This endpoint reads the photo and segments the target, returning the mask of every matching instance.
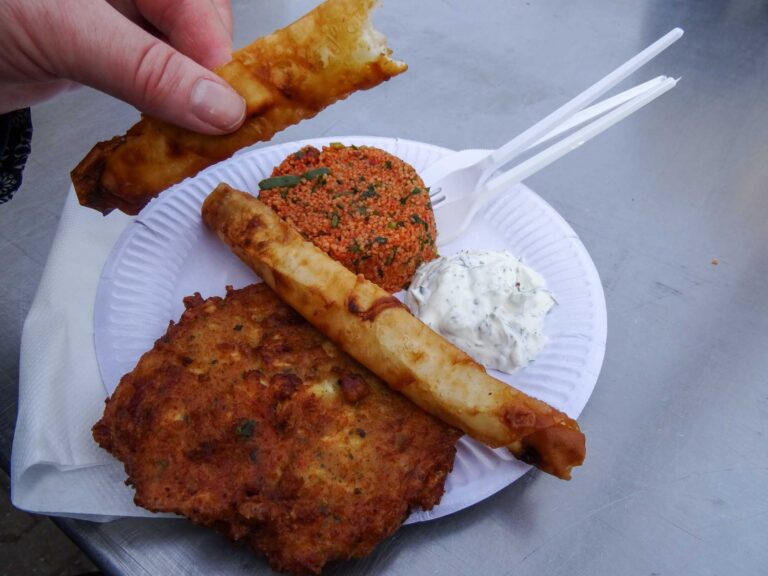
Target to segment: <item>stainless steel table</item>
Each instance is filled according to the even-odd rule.
[[[403,528],[365,560],[331,566],[329,574],[698,574],[766,574],[768,566],[768,161],[768,3],[761,0],[640,0],[573,2],[506,0],[420,2],[386,0],[376,19],[398,54],[409,62],[411,71],[378,89],[357,95],[275,138],[277,142],[322,135],[362,134],[399,136],[456,148],[498,146],[677,24],[686,29],[686,37],[636,78],[668,73],[684,78],[674,92],[528,181],[577,230],[602,275],[609,313],[608,348],[600,381],[580,420],[588,439],[588,459],[569,483],[535,472],[479,505],[438,521]],[[137,118],[132,108],[86,89],[35,108],[33,152],[18,199],[0,208],[0,453],[7,468],[15,411],[21,326],[43,267],[69,183],[68,171],[95,142],[123,131]],[[107,572],[130,574],[268,574],[262,559],[182,520],[126,520],[104,525],[66,520],[59,523]],[[311,7],[313,2],[259,2],[235,1],[237,46],[288,22]]]

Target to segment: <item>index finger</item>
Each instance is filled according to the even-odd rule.
[[[233,33],[233,20],[230,0],[210,0],[216,9],[223,24],[231,39]]]
[[[218,8],[221,2],[214,3],[210,0],[137,0],[136,5],[142,15],[164,35],[172,46],[205,67],[212,69],[229,61],[232,53],[231,35]]]

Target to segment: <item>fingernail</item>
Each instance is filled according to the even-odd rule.
[[[245,102],[243,98],[230,88],[202,77],[195,84],[192,91],[190,104],[192,113],[201,121],[223,131],[230,131],[240,125],[245,115]]]

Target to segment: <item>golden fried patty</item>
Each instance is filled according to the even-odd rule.
[[[265,554],[274,568],[300,573],[318,572],[327,561],[363,556],[398,527],[414,507],[429,509],[440,501],[460,433],[422,411],[342,352],[275,296],[265,284],[258,284],[205,300],[198,294],[185,300],[186,312],[122,380],[93,431],[96,441],[124,463],[129,483],[136,487],[135,503],[150,510],[183,514],[199,524],[211,526]]]

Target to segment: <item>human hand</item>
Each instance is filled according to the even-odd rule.
[[[88,85],[128,102],[148,114],[201,133],[220,134],[231,132],[241,125],[245,115],[245,102],[226,82],[210,70],[231,60],[231,37],[232,21],[229,0],[55,0],[0,0],[0,113],[29,106],[77,84]]]

